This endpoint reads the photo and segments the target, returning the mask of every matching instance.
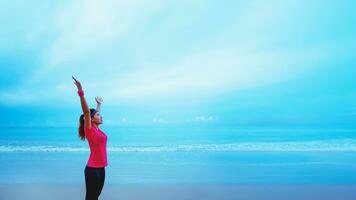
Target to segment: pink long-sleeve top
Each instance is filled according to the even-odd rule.
[[[90,155],[86,166],[99,168],[101,167],[105,167],[108,165],[107,158],[107,148],[106,150],[107,139],[108,139],[106,134],[98,128],[93,126],[92,124],[91,129],[90,129],[85,126],[84,127],[85,137],[86,137],[89,144],[90,150]]]

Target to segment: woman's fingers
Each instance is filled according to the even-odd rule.
[[[75,85],[78,86],[82,85],[81,84],[77,79],[72,76],[73,80],[75,81]]]
[[[72,77],[76,83],[80,83],[77,79],[72,76]]]
[[[103,101],[101,97],[97,96],[95,99],[97,103],[102,103],[102,101]]]
[[[95,99],[98,104],[101,104],[103,101],[101,97],[99,96],[98,95]]]
[[[77,85],[78,90],[81,90],[82,88],[81,84],[77,79],[72,76],[72,77],[75,82],[76,87]]]

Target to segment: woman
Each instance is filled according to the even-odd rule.
[[[100,108],[102,101],[101,97],[96,97],[97,109],[89,109],[89,108],[85,99],[83,90],[80,82],[72,76],[74,80],[77,87],[83,113],[80,117],[79,134],[80,139],[83,140],[87,139],[90,149],[90,156],[85,168],[86,200],[97,200],[101,192],[104,185],[105,177],[105,167],[108,165],[107,160],[107,153],[106,148],[107,138],[106,134],[99,129],[99,127],[102,123],[102,118],[100,115]]]

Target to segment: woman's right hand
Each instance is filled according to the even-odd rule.
[[[72,76],[72,77],[75,82],[76,87],[77,86],[78,91],[81,90],[82,90],[82,88],[81,84],[77,79]]]

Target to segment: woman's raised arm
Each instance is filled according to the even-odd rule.
[[[84,116],[84,126],[88,127],[86,128],[91,128],[91,120],[90,111],[84,96],[84,92],[83,90],[80,82],[72,76],[72,77],[74,80],[78,90],[78,95],[80,96],[80,100],[82,109]]]

